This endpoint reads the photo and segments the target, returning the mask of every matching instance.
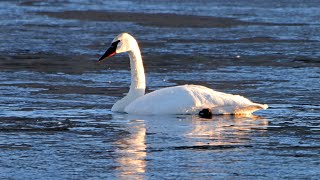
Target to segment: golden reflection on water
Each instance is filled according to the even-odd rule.
[[[192,125],[191,131],[188,132],[184,135],[188,138],[191,139],[194,145],[226,145],[243,144],[250,139],[250,134],[254,129],[258,129],[262,130],[268,125],[268,121],[266,119],[256,116],[253,115],[249,116],[216,116],[211,119],[205,120],[207,119],[201,119],[194,116],[191,121]]]
[[[118,141],[116,143],[118,147],[117,152],[119,155],[117,160],[116,160],[119,164],[120,165],[118,169],[120,173],[118,178],[125,179],[145,179],[144,176],[146,166],[146,162],[145,160],[147,155],[146,150],[145,137],[146,139],[146,130],[145,125],[142,120],[142,122],[136,123],[128,129],[130,134],[128,135],[130,136],[124,139],[121,139]]]
[[[120,165],[117,169],[119,173],[118,179],[146,179],[145,173],[147,166],[146,160],[148,155],[146,150],[147,146],[146,141],[147,131],[151,134],[166,134],[170,137],[180,137],[180,141],[172,143],[154,142],[161,146],[164,150],[167,148],[172,149],[172,146],[200,146],[204,145],[208,146],[239,145],[248,144],[252,138],[251,135],[253,131],[258,130],[263,133],[268,123],[266,119],[256,116],[245,117],[237,116],[216,116],[211,119],[203,119],[196,116],[185,116],[181,118],[177,118],[176,116],[170,117],[153,116],[149,117],[136,117],[128,123],[123,123],[128,134],[116,141],[117,148],[116,152],[117,156],[116,162]],[[149,144],[149,148],[153,148],[153,144]]]

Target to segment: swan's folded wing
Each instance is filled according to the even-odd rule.
[[[189,91],[183,86],[177,86],[173,87],[169,87],[154,91],[141,97],[137,99],[131,103],[125,108],[125,112],[132,114],[142,114],[146,115],[157,114],[191,114],[190,109],[195,106],[194,100]]]

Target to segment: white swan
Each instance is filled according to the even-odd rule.
[[[111,110],[115,112],[125,112],[129,114],[151,115],[152,114],[198,114],[202,109],[206,108],[211,109],[212,114],[250,114],[256,110],[269,108],[266,104],[258,104],[238,95],[233,95],[215,91],[206,87],[197,85],[186,85],[170,87],[154,91],[148,94],[145,94],[146,83],[144,69],[140,51],[137,41],[132,36],[127,33],[122,33],[113,39],[111,46],[99,60],[99,62],[118,53],[127,52],[130,58],[131,74],[131,85],[128,94],[123,98],[114,104]]]

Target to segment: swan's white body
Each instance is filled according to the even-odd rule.
[[[130,114],[198,114],[202,109],[206,108],[210,108],[213,114],[251,114],[253,111],[266,108],[268,106],[254,103],[247,99],[241,96],[237,95],[233,95],[215,91],[206,87],[197,85],[184,85],[182,86],[178,86],[165,88],[157,90],[145,95],[138,98],[129,104],[125,107],[124,111]]]
[[[264,104],[260,104],[254,103],[242,96],[229,94],[218,92],[203,86],[193,85],[188,85],[169,87],[154,91],[148,94],[145,94],[146,83],[145,82],[145,75],[139,47],[135,39],[130,35],[126,33],[122,33],[115,38],[113,42],[120,41],[116,48],[116,53],[128,52],[130,58],[131,74],[131,84],[130,89],[127,95],[112,106],[112,111],[119,112],[125,112],[131,114],[149,115],[154,114],[198,114],[201,109],[210,108],[213,114],[250,114],[255,111],[261,109],[266,109],[268,106]]]

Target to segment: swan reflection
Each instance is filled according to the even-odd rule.
[[[143,175],[145,171],[146,163],[145,159],[147,154],[146,151],[146,146],[145,142],[146,136],[146,130],[144,122],[135,120],[128,124],[127,130],[129,134],[124,138],[121,139],[116,142],[117,148],[116,152],[118,155],[117,162],[120,166],[118,169],[120,173],[119,175],[121,179],[144,179]]]
[[[267,120],[257,116],[251,115],[253,116],[242,116],[244,117],[238,116],[239,117],[231,116],[217,116],[210,120],[200,119],[196,117],[191,118],[192,126],[191,130],[184,135],[188,138],[191,139],[194,145],[202,145],[206,144],[215,145],[227,145],[242,144],[246,144],[249,139],[250,141],[250,134],[254,129],[258,129],[263,130],[268,124]]]
[[[115,143],[117,156],[116,160],[119,166],[117,169],[119,172],[119,178],[124,179],[146,179],[145,175],[146,169],[148,165],[145,159],[151,159],[149,166],[152,166],[152,163],[156,163],[153,157],[157,154],[148,154],[148,152],[167,151],[178,149],[184,149],[185,150],[199,148],[211,148],[227,146],[248,145],[254,137],[256,133],[261,133],[265,132],[265,128],[268,124],[267,120],[257,116],[244,117],[226,116],[217,116],[212,119],[203,119],[196,116],[134,116],[125,114],[113,118],[121,124],[127,134],[123,136]],[[146,138],[148,138],[148,143],[146,143]]]

